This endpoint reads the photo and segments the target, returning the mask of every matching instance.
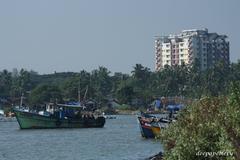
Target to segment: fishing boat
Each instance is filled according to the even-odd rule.
[[[60,128],[99,128],[104,126],[105,122],[105,118],[99,113],[95,112],[94,108],[89,109],[87,106],[83,105],[80,101],[80,95],[79,98],[79,102],[75,103],[67,104],[61,104],[51,103],[47,104],[44,110],[39,112],[32,110],[30,110],[30,108],[23,105],[23,94],[21,98],[20,104],[19,106],[14,108],[14,112],[16,116],[16,118],[20,127],[20,129],[37,129]]]
[[[138,117],[139,126],[141,133],[142,137],[147,138],[153,138],[159,134],[160,134],[161,128],[158,124],[159,123],[153,122],[149,119],[146,119],[142,117]]]
[[[141,112],[141,115],[137,117],[142,137],[147,138],[154,138],[159,135],[162,129],[166,128],[169,123],[174,122],[170,119],[164,118],[158,118],[155,116],[154,116]]]
[[[48,105],[46,111],[40,112],[36,112],[24,109],[19,108],[15,108],[14,110],[20,129],[38,129],[59,128],[92,128],[103,127],[105,123],[105,119],[102,115],[93,113],[94,112],[89,111],[85,111],[83,107],[81,106],[73,105],[59,104],[55,104],[53,105]]]

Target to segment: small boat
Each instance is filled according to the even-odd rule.
[[[106,119],[116,119],[116,116],[112,115],[106,115],[103,111],[103,117]]]
[[[4,116],[4,112],[1,108],[0,111],[0,116]]]
[[[0,122],[15,122],[16,120],[16,118],[12,116],[14,114],[11,112],[8,113],[10,114],[5,115],[3,110],[0,110]]]
[[[138,117],[138,120],[141,133],[142,137],[147,138],[153,138],[157,135],[160,134],[161,128],[159,125],[159,123],[153,121],[152,119],[143,117]]]
[[[104,116],[106,120],[107,119],[116,119],[116,116]]]
[[[141,114],[142,115],[138,116],[139,127],[141,132],[142,137],[147,138],[154,138],[158,135],[160,134],[161,130],[167,127],[169,123],[173,122],[173,120],[165,118],[158,118],[155,116],[154,116],[141,112]]]
[[[0,122],[16,122],[16,118],[14,117],[9,117],[1,116],[0,114]]]
[[[56,104],[50,104],[49,106],[48,104],[46,111],[41,112],[37,112],[26,110],[19,108],[15,108],[14,111],[16,115],[17,120],[21,129],[33,129],[64,128],[96,128],[103,127],[105,123],[105,119],[102,115],[93,113],[94,112],[89,111],[85,111],[83,107],[81,106],[76,105]]]

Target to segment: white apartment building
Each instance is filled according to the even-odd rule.
[[[199,30],[193,29],[191,30],[183,30],[180,34],[176,35],[163,36],[155,38],[155,55],[156,53],[155,62],[155,67],[156,71],[161,70],[166,65],[172,66],[175,65],[182,65],[183,63],[186,65],[191,65],[195,59],[199,59],[202,71],[214,65],[217,61],[222,60],[227,64],[229,64],[229,42],[226,40],[227,36],[223,35],[219,35],[216,33],[208,33],[208,29]]]

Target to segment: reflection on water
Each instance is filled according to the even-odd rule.
[[[3,160],[81,160],[107,160],[105,159],[114,160],[130,160],[143,159],[157,153],[163,149],[159,141],[152,140],[148,140],[141,138],[136,118],[135,116],[117,116],[117,119],[110,119],[106,121],[104,128],[71,129],[56,129],[24,130],[20,130],[17,122],[0,122],[0,159]]]

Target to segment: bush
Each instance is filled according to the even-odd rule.
[[[164,159],[169,160],[176,160],[183,159],[181,160],[204,159],[225,159],[229,160],[236,159],[240,159],[240,89],[239,84],[232,84],[231,94],[227,97],[216,97],[218,98],[208,97],[204,98],[187,107],[179,114],[177,122],[172,124],[165,130],[159,136],[165,148]],[[221,151],[235,154],[232,156],[211,156],[201,155],[198,153],[215,152],[221,152]]]

